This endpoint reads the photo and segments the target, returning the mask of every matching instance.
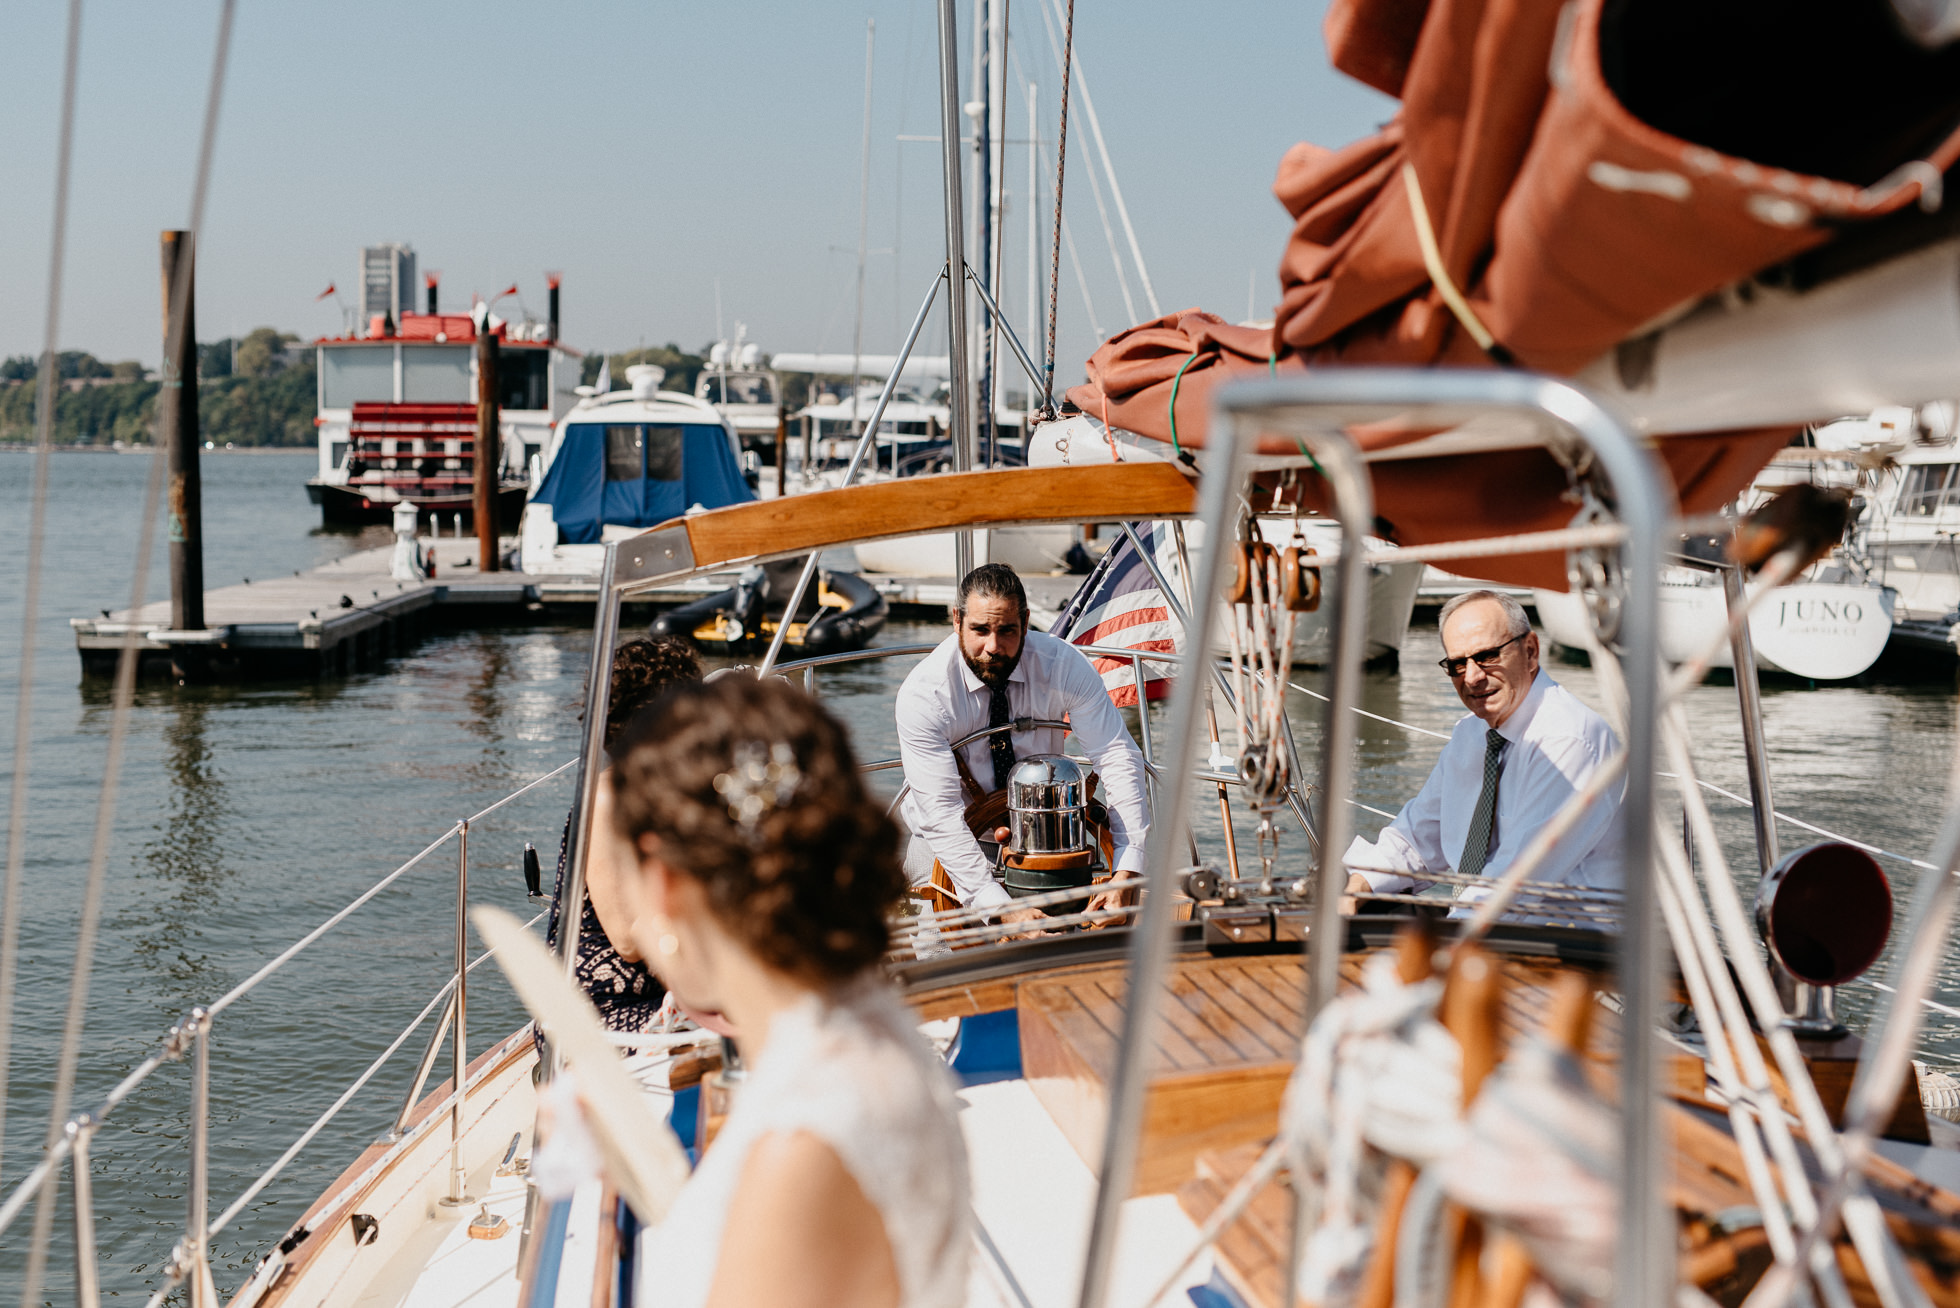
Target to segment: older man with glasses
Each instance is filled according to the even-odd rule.
[[[1349,894],[1409,892],[1427,888],[1426,876],[1499,877],[1544,825],[1621,746],[1604,719],[1541,671],[1539,642],[1521,605],[1507,595],[1479,589],[1452,598],[1441,610],[1442,667],[1470,715],[1458,722],[1423,788],[1372,843],[1357,837],[1346,854]],[[1531,879],[1606,891],[1621,888],[1618,789],[1599,800],[1534,872]],[[1483,890],[1469,886],[1458,896],[1461,902],[1482,898]]]

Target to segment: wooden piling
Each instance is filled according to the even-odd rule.
[[[478,379],[473,488],[473,510],[479,547],[479,572],[492,572],[500,569],[498,507],[500,459],[500,417],[498,399],[498,340],[489,332],[487,321],[476,337],[476,358]]]
[[[197,367],[194,308],[194,250],[191,232],[165,229],[161,236],[164,354],[158,401],[159,437],[166,462],[168,518],[167,534],[171,593],[171,627],[179,632],[205,629],[202,548]]]

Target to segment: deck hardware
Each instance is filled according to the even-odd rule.
[[[371,1215],[362,1213],[353,1213],[350,1218],[350,1227],[356,1247],[371,1245],[378,1239],[379,1224],[378,1219]]]
[[[528,1171],[529,1159],[517,1157],[522,1140],[522,1132],[515,1132],[495,1173],[499,1177],[523,1174]]]
[[[1240,946],[1270,944],[1274,938],[1273,914],[1271,908],[1264,904],[1247,904],[1239,906],[1207,906],[1198,910],[1203,926],[1203,938],[1206,946]]]
[[[544,898],[541,886],[541,868],[538,853],[533,843],[526,842],[523,854],[523,871],[528,897],[535,899]]]
[[[354,602],[350,595],[342,594],[339,600],[339,607],[345,609],[354,607]]]
[[[1188,898],[1200,902],[1218,897],[1220,883],[1218,871],[1207,866],[1200,866],[1186,871],[1183,875],[1183,889]]]
[[[694,565],[693,552],[686,525],[653,530],[617,544],[615,583],[641,582],[690,571]]]
[[[472,1218],[467,1229],[468,1236],[473,1239],[494,1240],[508,1234],[511,1228],[507,1219],[500,1215],[491,1213],[486,1204],[481,1206],[478,1214]]]

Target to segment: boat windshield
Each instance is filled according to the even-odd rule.
[[[745,372],[723,374],[709,371],[702,376],[700,396],[712,403],[755,404],[775,404],[777,400],[774,378],[767,373]]]
[[[1913,464],[1906,468],[1898,503],[1898,513],[1906,517],[1931,516],[1948,507],[1960,507],[1960,464]]]

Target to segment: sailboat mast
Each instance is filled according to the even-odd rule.
[[[975,99],[964,106],[973,121],[974,213],[976,232],[974,250],[978,281],[992,293],[992,258],[995,217],[993,202],[996,182],[992,139],[994,119],[991,43],[995,26],[996,0],[975,0],[972,90]],[[992,466],[994,450],[992,400],[995,340],[990,319],[980,323],[980,364],[977,403],[976,452],[981,453],[982,466]]]
[[[988,73],[986,91],[989,150],[988,161],[991,184],[989,188],[985,286],[996,309],[1001,303],[1005,170],[1008,14],[1009,0],[988,0],[990,13]],[[986,379],[982,392],[989,467],[995,465],[997,453],[997,401],[1000,324],[996,315],[989,314],[986,345]]]
[[[1030,80],[1027,85],[1028,181],[1026,195],[1028,218],[1027,263],[1027,326],[1025,344],[1040,360],[1045,354],[1040,325],[1038,197],[1038,169],[1040,157],[1040,138],[1038,126],[1038,86]],[[1039,406],[1041,399],[1031,381],[1028,409],[1030,413]],[[1031,424],[1023,423],[1024,449]]]
[[[967,379],[967,304],[965,290],[965,250],[960,148],[961,134],[961,108],[959,92],[956,0],[939,0],[940,71],[942,120],[941,132],[948,283],[949,355],[949,433],[954,471],[968,471],[971,466],[972,408]],[[963,578],[974,564],[971,531],[955,532],[955,578]]]
[[[873,65],[875,46],[875,19],[867,19],[867,36],[863,106],[860,179],[860,213],[857,252],[855,317],[853,339],[852,403],[852,434],[855,438],[861,431],[859,398],[867,243],[869,154],[871,122]]]

